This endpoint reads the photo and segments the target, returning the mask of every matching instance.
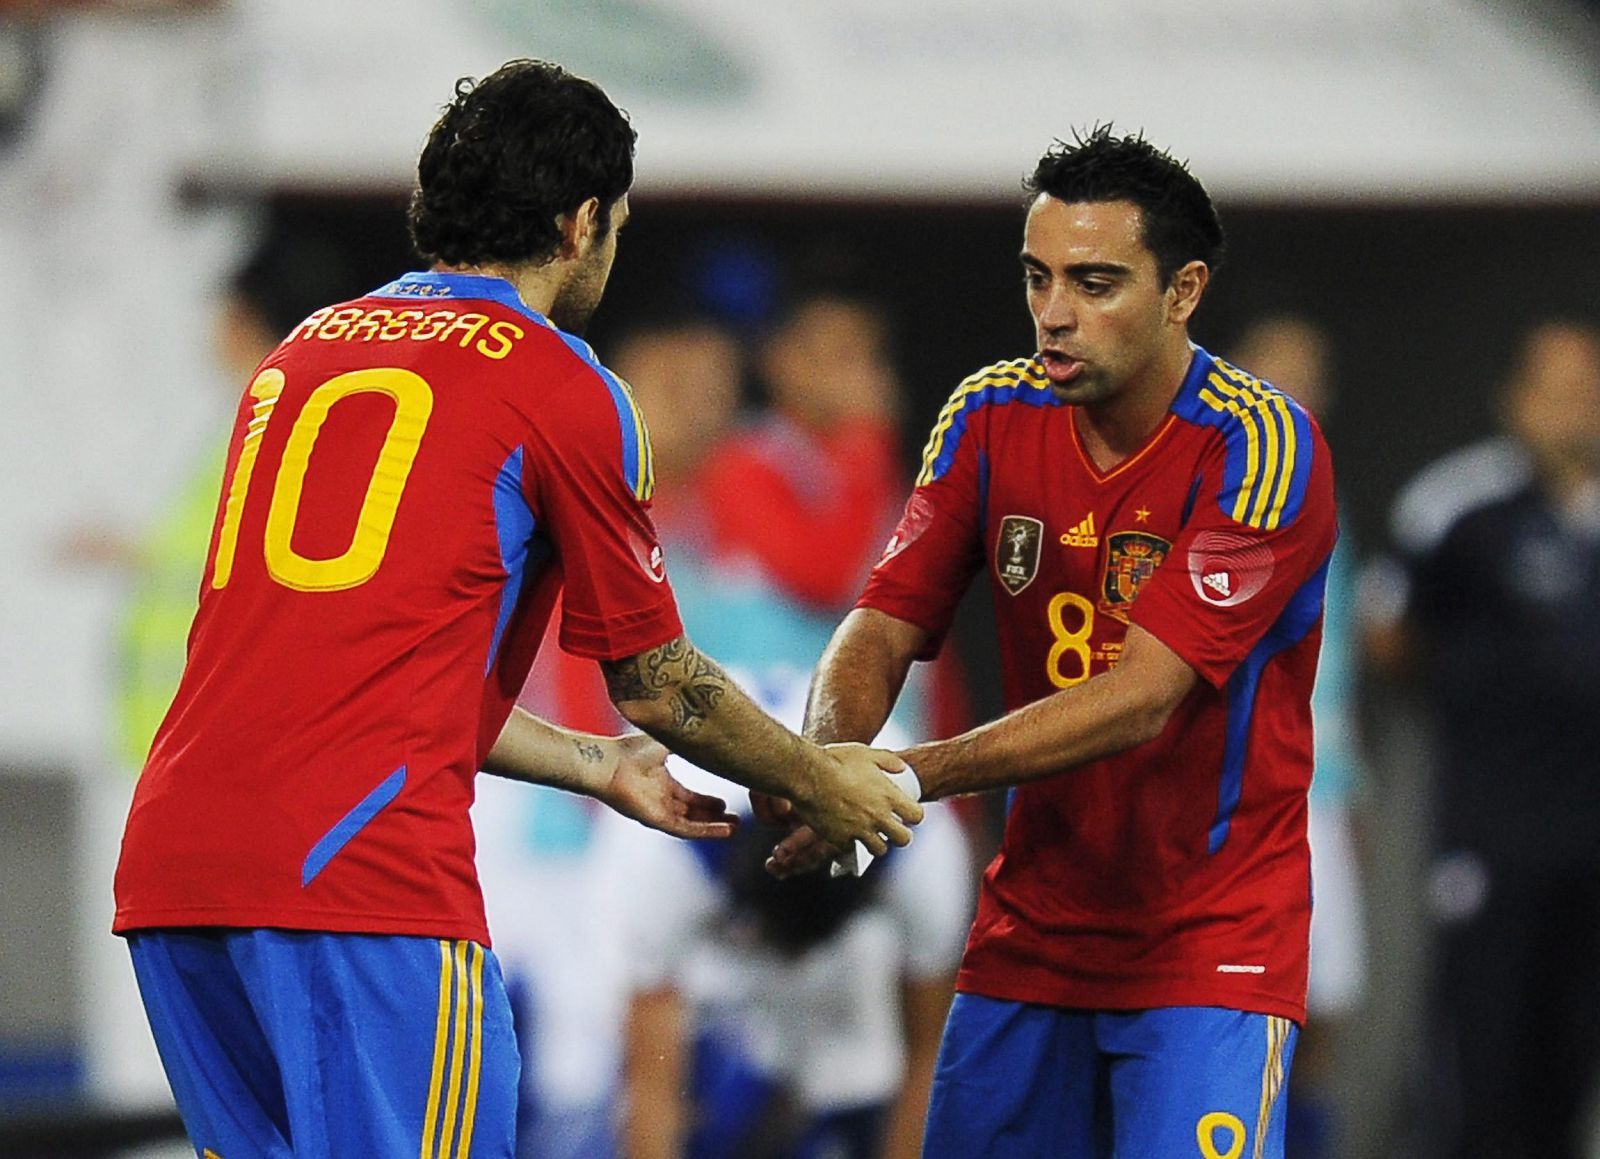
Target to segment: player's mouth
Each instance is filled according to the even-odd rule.
[[[1062,385],[1072,382],[1083,372],[1085,364],[1080,360],[1073,358],[1062,352],[1048,349],[1044,349],[1037,355],[1051,384]]]

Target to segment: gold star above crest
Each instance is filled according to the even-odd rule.
[[[1135,511],[1136,521],[1142,523],[1147,523],[1151,512],[1146,508],[1141,507]]]

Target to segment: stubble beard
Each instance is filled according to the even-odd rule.
[[[599,261],[577,268],[556,293],[550,308],[550,320],[563,331],[582,336],[601,300],[606,283],[606,269]]]
[[[1086,368],[1077,378],[1067,383],[1051,383],[1052,394],[1059,400],[1070,405],[1086,406],[1107,401],[1117,396],[1121,390],[1121,384],[1108,377],[1105,373]]]

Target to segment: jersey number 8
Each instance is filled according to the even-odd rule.
[[[290,431],[275,478],[265,526],[263,549],[268,572],[277,583],[299,591],[337,591],[364,584],[377,572],[386,552],[399,503],[432,411],[433,395],[426,381],[412,372],[397,368],[373,368],[344,373],[325,382],[310,394]],[[333,407],[350,396],[376,393],[391,398],[396,411],[375,462],[350,544],[338,557],[311,559],[294,552],[292,544],[306,474],[318,435]],[[241,520],[262,440],[286,382],[283,371],[270,367],[258,375],[248,390],[255,403],[226,497],[211,584],[213,589],[225,588],[231,578]]]
[[[1095,609],[1091,601],[1074,592],[1062,592],[1053,596],[1046,611],[1053,641],[1046,663],[1047,674],[1053,686],[1059,689],[1070,688],[1088,679],[1091,674],[1092,649],[1090,642],[1094,627]],[[1068,608],[1076,613],[1077,627],[1069,627],[1066,621]],[[1070,656],[1072,660],[1071,667],[1064,663]]]

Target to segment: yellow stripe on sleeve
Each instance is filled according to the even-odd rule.
[[[1288,503],[1298,456],[1298,433],[1291,403],[1281,392],[1269,387],[1258,378],[1217,359],[1214,365],[1237,386],[1239,394],[1277,431],[1281,431],[1282,448],[1277,453],[1273,471],[1264,472],[1259,484],[1270,491],[1270,503],[1266,491],[1256,497],[1249,523],[1269,531],[1278,527]]]
[[[1279,428],[1264,396],[1254,390],[1241,387],[1212,375],[1209,380],[1235,404],[1233,408],[1236,414],[1248,414],[1252,422],[1258,422],[1262,446],[1259,475],[1251,481],[1248,490],[1241,488],[1240,502],[1236,506],[1235,520],[1256,527],[1262,527],[1281,461]]]
[[[992,365],[963,380],[941,409],[922,453],[922,465],[915,483],[919,487],[932,481],[934,466],[943,452],[946,438],[970,397],[990,387],[1048,387],[1048,381],[1032,364],[1032,359],[1014,359]]]
[[[1265,527],[1268,531],[1278,527],[1289,497],[1291,484],[1295,471],[1298,446],[1297,432],[1289,402],[1281,396],[1273,395],[1272,402],[1281,418],[1285,434],[1284,459],[1272,505],[1266,516]]]
[[[1251,496],[1262,472],[1262,438],[1254,415],[1231,397],[1225,398],[1203,387],[1199,392],[1199,398],[1215,410],[1231,413],[1239,422],[1246,439],[1246,463],[1230,518],[1239,523],[1246,523]],[[1219,376],[1212,374],[1208,380],[1226,394],[1227,388]]]
[[[635,494],[641,501],[650,499],[653,493],[654,478],[653,463],[653,451],[646,421],[643,414],[633,397],[631,389],[624,384],[626,395],[635,420],[639,467],[639,477],[635,482]]]
[[[1247,442],[1246,468],[1231,515],[1235,521],[1266,530],[1276,529],[1288,504],[1298,452],[1298,437],[1291,405],[1287,398],[1251,379],[1253,386],[1240,386],[1213,374],[1207,377],[1218,393],[1202,388],[1198,396],[1214,410],[1230,412],[1240,420]]]

